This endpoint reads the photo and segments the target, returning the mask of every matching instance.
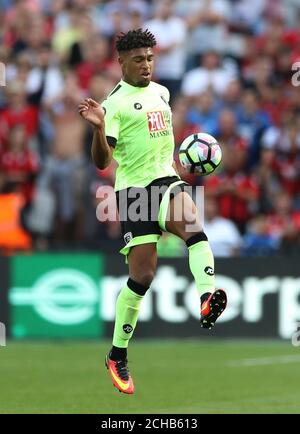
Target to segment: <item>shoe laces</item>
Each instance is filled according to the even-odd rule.
[[[118,360],[120,361],[116,361],[116,369],[119,376],[122,380],[127,381],[129,380],[129,370],[127,364],[127,360]]]

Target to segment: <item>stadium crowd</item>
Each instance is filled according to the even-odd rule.
[[[0,8],[0,60],[5,67],[6,86],[0,87],[0,246],[2,251],[65,249],[101,249],[111,253],[121,244],[119,222],[100,223],[96,218],[98,186],[113,185],[115,165],[103,171],[96,170],[90,157],[92,131],[77,113],[77,103],[87,95],[101,102],[121,77],[114,46],[116,35],[121,31],[140,27],[147,28],[155,34],[157,41],[155,74],[153,79],[170,89],[176,147],[189,134],[201,131],[215,135],[223,148],[223,161],[219,171],[205,178],[186,174],[177,163],[181,176],[193,185],[205,185],[205,229],[216,256],[282,254],[300,253],[300,80],[297,76],[297,63],[300,59],[300,0],[161,0],[157,1],[135,0],[2,0]],[[162,251],[181,254],[184,250],[174,240],[162,237]]]

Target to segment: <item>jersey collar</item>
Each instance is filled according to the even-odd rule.
[[[122,78],[120,81],[121,86],[133,90],[140,91],[146,89],[148,89],[150,85],[152,82],[150,81],[149,85],[146,87],[140,87],[131,85],[123,80]]]

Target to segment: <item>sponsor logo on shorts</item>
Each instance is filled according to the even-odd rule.
[[[207,275],[212,275],[210,276],[214,275],[214,271],[212,267],[208,266],[204,268],[204,270]]]
[[[127,334],[131,333],[133,331],[133,327],[129,324],[125,324],[124,326],[123,324],[123,331]]]
[[[127,245],[130,241],[131,240],[133,239],[133,235],[132,232],[127,232],[124,236],[124,240]]]

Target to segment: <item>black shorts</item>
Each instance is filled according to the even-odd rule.
[[[125,247],[120,250],[122,254],[128,255],[130,248],[136,245],[157,242],[165,228],[165,224],[163,215],[166,210],[169,200],[176,196],[179,192],[183,191],[187,183],[183,181],[177,176],[159,178],[153,181],[147,187],[132,187],[116,192],[116,196],[122,233],[124,239]]]

